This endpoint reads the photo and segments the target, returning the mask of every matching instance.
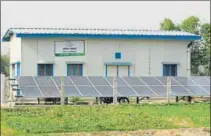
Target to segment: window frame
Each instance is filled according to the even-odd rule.
[[[54,64],[37,64],[37,76],[53,76],[54,74]],[[46,70],[47,65],[50,65],[52,69],[51,68],[50,75],[46,75],[47,73],[47,68]],[[40,75],[40,70],[39,72],[40,65],[43,65],[44,75]]]
[[[83,64],[67,64],[67,68],[66,66],[67,70],[67,76],[83,76]],[[78,71],[80,75],[77,75],[77,71]],[[70,68],[72,68],[72,73],[70,69]]]

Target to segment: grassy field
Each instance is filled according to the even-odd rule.
[[[146,104],[134,105],[122,105],[88,106],[57,106],[42,108],[23,108],[11,110],[1,110],[1,131],[3,135],[22,135],[27,133],[30,134],[51,133],[70,132],[79,132],[102,131],[129,130],[148,129],[160,129],[183,128],[210,127],[210,103],[201,103],[189,104],[177,103],[179,104],[161,105],[150,105]]]

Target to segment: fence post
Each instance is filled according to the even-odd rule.
[[[115,76],[113,79],[113,104],[117,104],[117,78]]]
[[[60,96],[60,104],[63,105],[64,105],[64,77],[61,77],[61,83]]]
[[[5,82],[6,84],[6,79],[4,74],[1,74],[1,104],[4,104],[5,102],[5,91],[6,93],[5,89],[6,91],[6,86]]]
[[[167,77],[167,82],[166,91],[167,99],[168,105],[170,103],[170,99],[171,89],[171,77]]]
[[[13,104],[13,95],[12,84],[10,80],[9,81],[9,85],[10,99],[10,109],[13,109],[14,105]]]

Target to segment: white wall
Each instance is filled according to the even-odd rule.
[[[42,62],[54,62],[54,76],[66,75],[66,61],[84,61],[85,63],[83,66],[83,75],[88,76],[105,76],[105,69],[104,62],[116,61],[114,57],[115,52],[122,52],[122,58],[120,61],[132,62],[134,65],[130,67],[130,72],[131,76],[149,76],[149,48],[151,61],[150,67],[151,71],[150,72],[152,76],[162,76],[162,62],[166,62],[179,63],[178,72],[178,76],[187,76],[187,46],[190,41],[175,41],[165,40],[167,41],[159,40],[121,40],[95,39],[89,39],[85,40],[85,56],[54,57],[54,41],[58,41],[71,40],[71,39],[22,39],[22,75],[27,76],[37,75],[37,63]],[[72,39],[73,41],[77,39]]]
[[[11,37],[11,41],[9,42],[10,54],[10,63],[15,63],[13,62],[21,61],[21,38],[17,38],[15,35]]]
[[[21,57],[22,59],[21,54],[22,56],[21,49],[21,38],[17,38],[14,34],[11,38],[10,43],[9,41],[9,46],[10,52],[9,50],[10,60],[10,64],[12,63],[17,63],[15,62],[21,61]],[[10,77],[12,74],[12,66],[10,65]],[[14,71],[17,72],[16,70]],[[16,68],[16,66],[14,67]],[[21,65],[20,66],[21,68]]]

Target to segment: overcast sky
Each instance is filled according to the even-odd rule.
[[[153,2],[151,1],[114,1],[116,2],[108,1],[86,1],[71,1],[67,2],[63,1],[62,2],[56,1],[41,2],[41,1],[32,2],[20,1],[16,2],[8,1],[2,1],[1,4],[1,37],[6,32],[8,28],[13,27],[64,27],[71,28],[69,27],[80,28],[131,28],[154,29],[159,29],[159,25],[161,21],[165,18],[169,18],[175,22],[175,23],[179,23],[186,18],[193,15],[199,17],[202,22],[210,22],[210,1],[168,1],[170,2],[162,1]],[[8,47],[7,43],[3,43],[1,47],[2,53],[8,52]]]

